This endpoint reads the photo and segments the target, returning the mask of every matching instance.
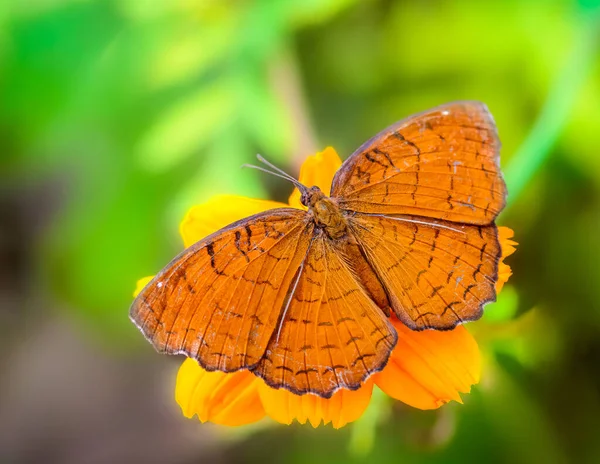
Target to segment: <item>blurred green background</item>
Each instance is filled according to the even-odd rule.
[[[0,10],[0,462],[88,463],[305,462],[495,462],[600,463],[600,101],[599,18],[597,1],[302,0],[4,0]],[[341,429],[279,426],[267,421],[258,427],[230,430],[183,419],[172,397],[178,360],[156,355],[127,318],[136,279],[156,272],[182,247],[177,226],[187,208],[219,192],[286,200],[290,185],[240,167],[260,153],[295,175],[303,158],[331,144],[344,158],[366,139],[393,122],[415,112],[460,98],[485,101],[495,117],[503,144],[502,161],[509,187],[509,205],[499,222],[514,229],[520,248],[508,261],[515,275],[481,322],[469,324],[485,356],[483,379],[462,405],[449,404],[437,411],[422,412],[379,398],[358,424]]]

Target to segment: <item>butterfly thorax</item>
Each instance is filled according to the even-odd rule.
[[[347,223],[345,218],[335,201],[328,197],[317,187],[314,186],[304,192],[301,198],[302,203],[307,206],[317,226],[323,229],[328,236],[333,239],[338,239],[346,235]]]

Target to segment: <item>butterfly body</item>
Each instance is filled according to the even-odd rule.
[[[323,229],[329,238],[334,239],[338,239],[346,235],[347,231],[347,222],[343,213],[335,201],[325,195],[316,185],[306,190],[306,193],[301,196],[301,201],[304,206],[308,207],[309,213],[313,219],[316,226]]]
[[[189,247],[164,268],[140,293],[131,307],[131,318],[158,351],[194,357],[205,369],[231,372],[247,368],[272,387],[329,397],[339,389],[358,389],[368,376],[383,369],[399,336],[388,318],[395,317],[412,330],[451,330],[455,325],[480,318],[485,304],[495,300],[500,248],[495,219],[505,205],[506,189],[499,166],[499,143],[493,118],[480,102],[458,102],[441,106],[400,121],[366,142],[346,160],[336,174],[328,197],[317,187],[298,186],[306,211],[290,208],[268,210],[229,225]]]

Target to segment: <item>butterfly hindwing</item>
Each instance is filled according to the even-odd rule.
[[[403,323],[414,330],[433,329],[448,330],[463,322],[479,319],[484,303],[496,300],[495,286],[501,252],[496,225],[479,226],[437,221],[426,222],[414,217],[395,218],[369,215],[355,214],[349,222],[351,230],[386,291],[395,314]]]
[[[355,389],[371,374],[383,368],[397,339],[396,331],[353,274],[340,249],[326,237],[322,230],[317,232],[298,277],[298,283],[283,317],[280,330],[275,332],[263,358],[254,372],[272,386],[286,389],[296,393],[315,393],[327,398],[340,388]]]

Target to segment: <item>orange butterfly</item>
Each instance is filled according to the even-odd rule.
[[[384,368],[398,337],[389,319],[393,315],[413,330],[433,329],[446,330],[481,316],[483,304],[496,300],[495,285],[501,251],[494,221],[505,205],[506,189],[499,166],[499,142],[493,118],[481,102],[460,102],[444,105],[396,123],[362,145],[343,164],[335,176],[329,198],[316,187],[306,187],[262,159],[258,158],[277,172],[261,169],[294,182],[308,211],[289,208],[273,209],[238,221],[197,242],[174,259],[138,295],[131,308],[131,318],[158,351],[189,356],[207,370],[234,371],[247,368],[274,388],[283,388],[298,394],[311,393],[327,398],[340,388],[357,389],[368,376]]]

